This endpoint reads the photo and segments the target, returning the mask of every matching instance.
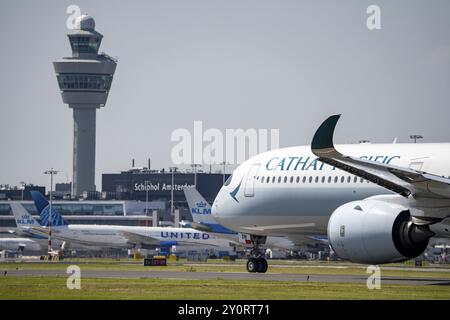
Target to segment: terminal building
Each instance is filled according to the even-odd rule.
[[[71,198],[64,199],[70,186],[66,184],[60,184],[54,194],[53,206],[58,209],[68,222],[74,224],[130,225],[131,226],[174,225],[174,215],[171,211],[172,185],[172,176],[174,184],[173,193],[174,209],[179,210],[180,220],[188,221],[192,220],[182,188],[195,186],[211,205],[223,184],[224,179],[228,179],[229,174],[215,173],[170,172],[163,170],[134,169],[110,174],[102,174],[102,192],[96,193],[97,197],[86,198],[82,200]],[[17,189],[8,192],[11,196],[0,198],[0,228],[12,228],[17,227],[9,204],[13,201],[20,202],[39,222],[39,216],[30,195],[29,190],[37,190],[45,195],[45,187],[32,186],[24,191]]]
[[[157,225],[164,221],[168,222],[172,220],[167,210],[165,202],[161,201],[152,201],[147,204],[143,202],[133,201],[116,201],[112,200],[106,201],[93,200],[81,201],[73,201],[68,200],[64,201],[53,201],[53,207],[57,208],[61,213],[66,221],[71,224],[90,224],[113,225],[148,226],[153,226],[152,210],[158,211],[158,218]],[[0,228],[15,228],[16,224],[12,213],[10,204],[13,202],[19,202],[33,215],[36,220],[40,220],[39,215],[33,201],[23,201],[19,200],[13,201],[0,200]],[[146,208],[150,209],[150,213],[146,213]]]
[[[106,174],[102,174],[102,194],[103,198],[127,200],[146,201],[163,200],[167,202],[171,200],[172,177],[174,188],[174,205],[176,208],[187,207],[186,199],[182,188],[195,186],[207,201],[212,204],[221,187],[229,175],[221,173],[217,173],[170,172],[163,170],[158,171],[145,169],[132,169],[118,173]]]

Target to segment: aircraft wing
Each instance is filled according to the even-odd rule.
[[[150,237],[151,236],[144,236],[140,234],[134,233],[133,232],[121,231],[121,235],[125,238],[126,238],[128,243],[136,245],[141,245],[151,247],[157,247],[160,245],[160,241],[158,239]]]
[[[439,199],[450,199],[450,179],[421,171],[388,164],[384,164],[345,155],[336,150],[333,141],[334,130],[341,115],[333,115],[326,119],[317,130],[313,138],[311,145],[312,152],[323,162],[340,169],[367,180],[403,196],[406,197],[412,196],[417,197]]]
[[[16,234],[16,231],[14,230],[8,229],[10,228],[0,228],[0,234]]]

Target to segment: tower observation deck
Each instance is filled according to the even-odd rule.
[[[75,28],[67,33],[72,49],[72,57],[63,58],[53,63],[63,102],[73,109],[74,129],[73,152],[73,195],[79,195],[85,191],[95,191],[95,152],[96,130],[96,109],[105,106],[115,70],[117,65],[117,61],[105,54],[98,54],[99,49],[103,35],[95,30],[95,21],[91,16],[83,15],[76,19]]]

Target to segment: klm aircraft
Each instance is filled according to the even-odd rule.
[[[41,251],[42,249],[41,245],[37,242],[33,240],[28,238],[10,237],[0,238],[0,250],[10,250],[15,252],[19,252],[22,254],[26,252],[33,251]]]
[[[343,259],[366,264],[380,264],[407,260],[418,256],[423,253],[432,237],[449,238],[450,194],[450,143],[404,144],[380,144],[334,145],[333,140],[334,131],[340,115],[334,115],[325,120],[315,133],[311,145],[279,149],[259,154],[240,165],[227,180],[213,203],[212,215],[221,224],[235,231],[248,234],[252,242],[254,255],[248,260],[247,267],[248,272],[265,272],[267,264],[260,249],[269,236],[286,236],[295,242],[319,234],[327,235],[329,243],[337,255]]]

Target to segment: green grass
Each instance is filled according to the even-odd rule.
[[[254,281],[201,280],[129,279],[104,279],[82,278],[80,290],[70,290],[66,288],[66,277],[25,277],[7,276],[0,278],[0,299],[200,299],[237,299],[241,300],[252,299],[450,299],[450,288],[446,286],[424,286],[382,285],[381,290],[368,290],[364,284],[328,283],[311,282],[307,283],[266,281],[262,282]]]
[[[0,273],[4,270],[13,270],[17,268],[24,270],[66,270],[67,266],[71,264],[76,264],[80,266],[81,270],[132,271],[175,271],[198,272],[246,272],[245,264],[241,262],[233,263],[225,263],[217,265],[213,265],[209,263],[190,264],[181,262],[171,263],[167,266],[163,267],[145,267],[142,263],[131,261],[125,261],[97,262],[99,261],[88,262],[81,260],[73,260],[62,263],[55,262],[21,263],[4,263],[0,264]],[[366,269],[358,265],[348,266],[341,268],[337,268],[334,266],[321,265],[320,267],[306,264],[298,265],[272,265],[275,263],[270,261],[268,273],[316,275],[317,274],[354,275],[367,276]],[[386,270],[382,268],[381,274],[384,276],[438,278],[450,279],[450,272],[444,270],[437,272],[426,271],[428,268],[418,268],[415,270],[403,269],[395,270]]]

